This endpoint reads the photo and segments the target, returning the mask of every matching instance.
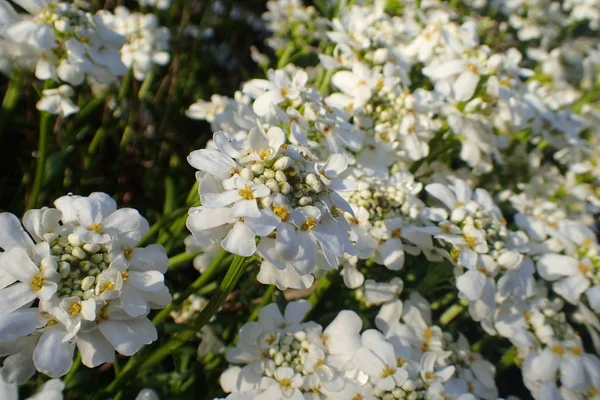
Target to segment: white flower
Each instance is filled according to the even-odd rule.
[[[58,115],[66,117],[79,111],[79,107],[73,103],[70,98],[74,96],[73,89],[68,85],[62,85],[56,89],[46,89],[42,91],[43,96],[36,105],[36,108],[41,111],[46,111],[52,114]]]
[[[25,231],[16,217],[7,213],[0,214],[0,247],[5,251],[0,253],[2,285],[0,296],[3,306],[0,312],[0,342],[15,342],[13,347],[2,352],[8,356],[4,366],[8,375],[18,382],[33,372],[28,366],[27,357],[33,358],[35,369],[52,377],[58,377],[67,373],[71,367],[75,346],[80,351],[84,365],[91,367],[114,360],[115,349],[122,354],[133,355],[144,345],[156,340],[156,329],[146,317],[151,308],[160,308],[170,302],[171,297],[163,281],[168,262],[164,249],[156,245],[140,248],[135,247],[148,228],[148,223],[133,209],[117,209],[114,200],[104,193],[94,193],[88,197],[64,196],[55,201],[57,209],[47,208],[27,211],[24,218]],[[24,366],[21,370],[13,368],[12,363],[18,361]]]

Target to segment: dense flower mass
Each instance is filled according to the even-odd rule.
[[[0,214],[1,234],[0,272],[2,279],[0,294],[0,338],[3,354],[7,356],[2,372],[18,383],[23,383],[37,370],[53,377],[64,376],[71,368],[75,346],[79,350],[84,365],[91,367],[115,360],[115,351],[130,356],[157,338],[156,329],[146,317],[151,308],[161,308],[170,302],[171,296],[163,281],[163,274],[167,268],[167,255],[161,245],[136,246],[148,229],[148,223],[136,210],[128,208],[117,209],[115,201],[104,193],[93,193],[87,197],[68,195],[55,200],[55,208],[30,209],[23,217],[24,230],[18,218],[8,212]]]
[[[310,307],[310,303],[302,301],[288,303],[283,316],[273,303],[262,309],[258,321],[245,324],[240,331],[240,342],[226,353],[228,361],[234,364],[221,375],[221,385],[227,393],[233,393],[226,399],[233,399],[242,394],[259,399],[391,399],[432,398],[497,399],[497,389],[494,382],[495,369],[492,364],[470,350],[469,344],[462,335],[455,342],[450,334],[442,332],[439,327],[431,325],[429,305],[421,297],[414,297],[404,305],[399,299],[381,308],[376,320],[377,329],[368,329],[361,333],[362,321],[356,313],[348,310],[341,311],[325,329],[314,322],[301,322]]]
[[[39,0],[0,0],[0,91],[0,337],[0,398],[60,399],[64,398],[282,400],[503,400],[600,400],[600,0],[295,0],[98,2]],[[55,194],[71,191],[92,194],[60,196],[51,207],[36,208]],[[134,208],[119,209],[114,198]]]

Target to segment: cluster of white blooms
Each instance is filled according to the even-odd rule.
[[[365,400],[384,399],[438,399],[449,398],[467,400],[480,398],[494,400],[498,397],[494,378],[495,370],[493,365],[471,350],[466,338],[462,336],[455,342],[450,334],[443,332],[438,326],[431,326],[429,304],[418,295],[403,304],[399,299],[382,306],[375,322],[377,329],[368,329],[361,333],[363,323],[355,312],[344,310],[325,328],[313,322],[302,322],[311,304],[302,300],[288,303],[283,316],[274,303],[261,310],[258,321],[245,324],[240,331],[238,345],[228,350],[226,358],[233,365],[221,375],[221,385],[226,393],[231,393],[227,399],[249,398],[274,400],[283,399],[361,399]]]
[[[197,242],[205,245],[220,241],[222,247],[230,253],[248,257],[257,254],[261,256],[262,262],[258,280],[264,283],[275,284],[282,289],[287,287],[306,288],[312,284],[315,270],[326,270],[338,267],[345,253],[354,253],[355,249],[348,237],[349,227],[343,216],[344,211],[351,212],[349,205],[337,192],[352,190],[354,181],[337,177],[347,168],[348,162],[345,156],[339,153],[332,154],[324,163],[318,161],[307,149],[286,143],[286,133],[279,127],[264,128],[259,122],[249,133],[233,136],[223,132],[214,133],[212,147],[192,152],[188,158],[190,164],[201,171],[197,176],[202,206],[190,209],[187,225]]]
[[[450,262],[459,304],[490,335],[508,339],[516,348],[525,384],[536,399],[597,398],[598,360],[583,348],[588,345],[577,334],[579,327],[587,328],[596,348],[600,350],[600,249],[597,236],[600,205],[600,115],[598,111],[600,48],[591,36],[597,34],[600,9],[598,1],[465,1],[472,9],[470,14],[443,1],[401,2],[364,1],[338,9],[330,21],[314,7],[295,0],[269,1],[264,18],[274,35],[267,41],[282,58],[313,52],[320,64],[305,69],[291,64],[268,72],[267,79],[251,79],[231,98],[214,95],[210,102],[199,100],[187,110],[188,117],[209,121],[216,134],[205,150],[193,152],[189,160],[199,171],[201,207],[190,211],[188,226],[194,235],[195,251],[205,251],[194,262],[202,272],[221,247],[240,255],[259,255],[262,263],[259,280],[283,288],[307,288],[320,271],[341,267],[344,284],[364,298],[366,305],[382,305],[382,310],[394,305],[404,286],[396,271],[409,274],[427,269],[431,276]],[[310,368],[293,373],[268,370],[269,383],[282,380],[291,383],[283,398],[291,398],[304,387],[297,375],[310,375]],[[491,376],[480,377],[479,366],[459,377],[475,374],[486,391],[475,394],[482,398],[496,398]],[[297,186],[280,160],[287,156],[305,179]],[[348,181],[341,186],[321,179],[319,165],[332,169],[333,178]],[[227,391],[266,390],[266,386],[233,386],[226,384]],[[441,367],[451,362],[439,354],[433,363]],[[505,20],[488,16],[491,9]],[[319,225],[307,230],[312,217]],[[578,310],[562,309],[564,301]],[[336,192],[344,188],[343,203]]]
[[[165,27],[159,27],[156,15],[152,14],[143,14],[136,12],[131,12],[125,7],[119,6],[114,9],[114,14],[106,11],[101,12],[103,22],[113,30],[126,38],[126,42],[121,48],[121,60],[126,67],[133,70],[134,77],[138,80],[143,80],[155,64],[163,66],[168,64],[170,60],[170,56],[168,52],[169,46],[169,30]]]
[[[171,296],[165,284],[163,275],[169,266],[166,252],[161,245],[136,246],[149,228],[148,223],[136,210],[129,208],[118,209],[114,200],[104,193],[93,193],[87,197],[68,195],[55,200],[55,208],[30,209],[23,217],[24,230],[17,217],[6,212],[0,215],[0,288],[0,355],[5,356],[2,374],[7,381],[22,384],[37,370],[53,377],[64,376],[71,368],[75,346],[80,352],[84,366],[93,367],[115,360],[115,350],[121,354],[132,355],[157,338],[156,329],[146,316],[152,308],[161,308],[170,302]]]
[[[2,48],[0,55],[0,70],[8,75],[13,72],[34,71],[37,79],[65,82],[58,90],[43,91],[44,96],[38,105],[38,109],[65,116],[75,113],[78,109],[69,98],[73,95],[70,85],[77,86],[82,84],[86,77],[96,82],[109,83],[126,73],[127,69],[120,59],[119,50],[125,39],[105,25],[99,14],[92,14],[81,9],[75,3],[44,0],[14,0],[15,4],[25,10],[28,14],[19,14],[7,0],[0,3],[0,41]]]

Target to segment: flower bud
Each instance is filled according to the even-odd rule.
[[[284,172],[280,170],[277,170],[275,173],[275,180],[279,182],[283,182],[287,181],[287,178]]]
[[[254,179],[254,175],[252,171],[248,168],[244,168],[240,173],[240,176],[249,181],[251,181]]]
[[[93,286],[95,282],[95,277],[93,276],[88,276],[82,280],[81,284],[81,288],[83,291],[87,291],[91,289]]]
[[[312,200],[311,198],[307,196],[304,196],[300,198],[298,202],[299,205],[304,206],[310,205],[312,204]]]
[[[254,175],[261,175],[264,171],[265,169],[263,165],[261,164],[254,164],[250,166],[250,168]]]
[[[265,183],[265,185],[272,191],[270,192],[276,193],[279,191],[279,187],[278,182],[273,179],[268,179]]]
[[[286,156],[284,156],[280,158],[273,164],[273,167],[277,170],[285,170],[289,168],[293,165],[293,161],[290,157]]]
[[[100,250],[101,246],[97,244],[93,243],[86,243],[82,246],[85,251],[89,253],[96,253]]]

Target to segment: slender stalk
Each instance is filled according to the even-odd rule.
[[[295,47],[292,42],[286,48],[280,58],[277,64],[277,69],[280,69],[284,67],[288,64],[289,59],[295,49]]]
[[[11,119],[12,113],[14,110],[20,97],[22,89],[22,82],[20,78],[15,78],[10,80],[9,84],[4,97],[2,104],[2,108],[0,112],[0,143],[2,140],[3,134]]]
[[[172,268],[179,265],[187,262],[192,260],[202,252],[197,252],[191,253],[185,252],[169,258],[169,267]]]
[[[222,262],[228,254],[224,249],[221,249],[206,271],[195,280],[179,297],[171,302],[154,317],[153,322],[155,326],[165,320],[173,309],[182,303],[192,294],[196,292],[210,282],[210,281],[216,274],[220,268]]]
[[[308,300],[314,307],[320,300],[323,294],[328,290],[332,283],[333,279],[338,272],[337,268],[336,270],[330,270],[324,277],[320,278],[313,292],[309,295]]]
[[[149,230],[140,241],[136,247],[140,247],[144,246],[149,243],[151,238],[163,227],[174,220],[187,212],[189,208],[186,206],[174,210],[170,215],[165,215],[159,219],[156,223],[151,226]]]
[[[69,385],[68,384],[75,375],[81,365],[81,353],[77,352],[77,354],[74,362],[71,368],[66,376],[65,375],[64,381],[65,385]]]
[[[153,68],[146,76],[142,84],[138,93],[138,99],[141,101],[145,100],[145,99],[150,96],[148,94],[150,90],[152,84],[154,80],[155,74],[155,69]]]
[[[43,183],[44,179],[46,162],[47,157],[48,137],[53,125],[53,116],[49,113],[44,111],[41,112],[40,127],[40,132],[38,146],[38,155],[33,187],[31,194],[27,203],[27,210],[36,207]]]
[[[145,360],[141,366],[143,368],[149,367],[159,362],[178,348],[196,336],[197,332],[212,318],[223,304],[228,295],[233,291],[251,259],[239,256],[235,256],[233,261],[226,275],[213,296],[207,305],[200,313],[198,317],[191,325],[190,329],[181,332],[176,334]]]
[[[458,303],[455,303],[446,310],[440,317],[440,321],[441,325],[447,325],[458,316],[460,315],[465,308],[464,306]]]
[[[177,349],[196,336],[197,332],[207,323],[222,305],[226,298],[235,287],[251,259],[239,256],[236,256],[223,280],[207,305],[201,312],[189,329],[178,333],[173,336],[149,356],[144,358],[140,357],[132,357],[112,383],[106,389],[107,392],[112,393],[116,392],[125,382],[129,378],[141,369],[146,368],[155,364],[171,354]]]
[[[262,298],[260,304],[254,308],[251,315],[248,320],[248,322],[254,321],[258,319],[258,316],[261,309],[265,307],[268,303],[272,301],[273,295],[275,291],[276,287],[275,285],[270,285],[264,293]]]

